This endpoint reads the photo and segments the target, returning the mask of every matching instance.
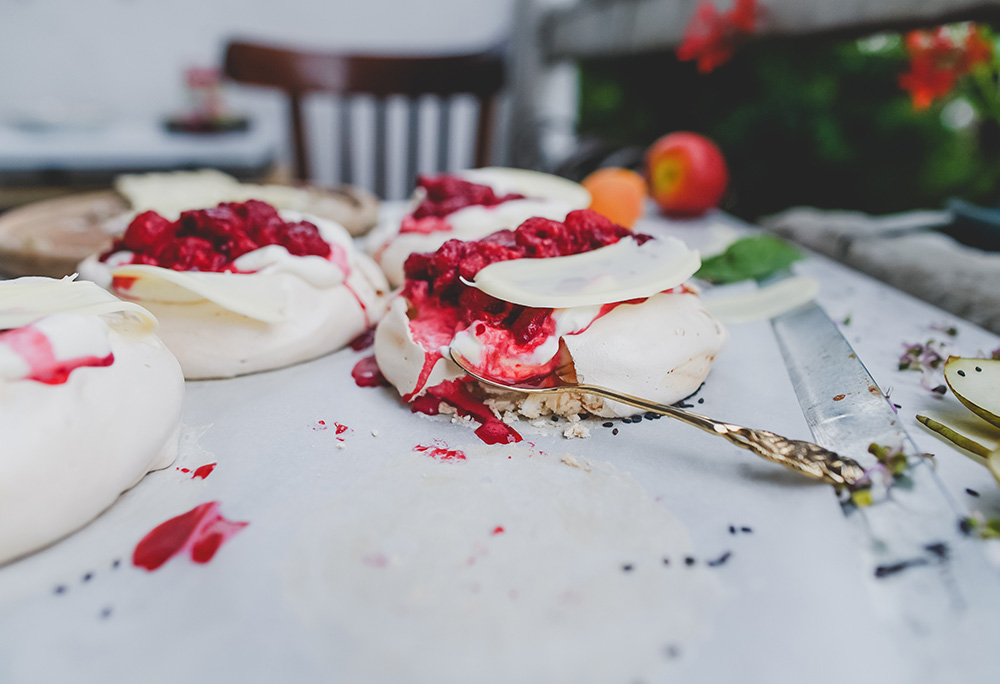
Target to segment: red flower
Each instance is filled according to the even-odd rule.
[[[966,35],[957,45],[949,35],[946,27],[939,27],[933,31],[912,31],[905,36],[905,46],[909,56],[909,70],[900,76],[900,86],[910,92],[914,108],[918,110],[926,109],[936,100],[948,96],[954,88],[959,78],[971,71],[973,67],[989,61],[992,56],[992,47],[975,25],[971,24]]]
[[[759,12],[755,0],[736,0],[729,12],[719,13],[711,2],[700,2],[692,19],[685,32],[684,38],[677,50],[677,56],[682,61],[697,60],[698,71],[702,73],[710,72],[730,59],[736,46],[748,35],[754,31]]]

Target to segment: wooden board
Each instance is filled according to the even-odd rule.
[[[100,227],[106,221],[127,211],[127,203],[113,191],[107,190],[42,201],[22,206],[0,215],[0,273],[11,276],[35,275],[61,277],[75,272],[77,264],[89,255],[109,248],[113,238]]]

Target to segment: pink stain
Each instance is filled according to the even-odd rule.
[[[367,554],[362,559],[363,563],[371,567],[383,568],[388,564],[388,560],[384,554],[380,553]]]
[[[194,562],[202,564],[209,562],[223,543],[250,523],[226,520],[219,512],[220,505],[217,501],[202,504],[185,513],[165,521],[148,533],[137,545],[133,553],[132,561],[135,566],[151,571],[156,570],[176,555],[187,552]]]
[[[126,276],[113,276],[112,281],[112,289],[122,291],[126,291],[132,288],[138,277]]]
[[[51,343],[45,334],[32,325],[0,332],[0,343],[4,344],[25,361],[29,367],[29,374],[24,378],[50,385],[66,383],[72,371],[82,367],[109,367],[114,361],[114,354],[109,354],[104,357],[86,356],[62,360],[56,359]]]
[[[325,421],[319,420],[316,425],[311,428],[315,431],[323,431],[329,429]]]
[[[435,216],[426,216],[418,219],[409,214],[401,221],[400,234],[414,233],[419,234],[431,234],[437,232],[450,232],[454,229],[445,219]]]
[[[497,526],[492,532],[491,534],[495,536],[504,533],[505,531],[503,526]]]
[[[433,445],[418,445],[413,447],[413,451],[418,452],[422,452],[431,458],[441,461],[466,461],[466,456],[461,450],[448,449],[447,444],[440,440],[434,440]]]

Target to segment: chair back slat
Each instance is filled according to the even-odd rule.
[[[310,178],[309,167],[309,157],[308,148],[305,136],[305,131],[302,107],[302,98],[298,92],[291,92],[289,96],[289,113],[292,123],[293,143],[295,158],[295,172],[297,178]]]
[[[227,47],[224,64],[225,75],[238,82],[281,89],[289,98],[296,176],[303,181],[312,177],[308,156],[309,145],[302,109],[304,95],[316,92],[331,93],[340,99],[339,115],[340,183],[357,183],[357,166],[351,160],[352,153],[358,146],[354,144],[350,96],[371,95],[377,100],[374,151],[376,190],[383,198],[388,190],[388,119],[384,98],[395,96],[410,98],[406,127],[405,187],[412,187],[418,168],[420,120],[419,101],[422,96],[433,95],[440,99],[436,156],[437,172],[449,170],[452,125],[451,96],[470,93],[479,104],[475,127],[474,166],[489,164],[489,143],[495,100],[504,85],[504,64],[502,56],[496,52],[441,56],[373,56],[303,51],[233,40]]]
[[[450,138],[451,101],[446,98],[441,98],[439,103],[437,141],[437,148],[436,171],[441,172],[447,170],[449,161],[450,143]]]
[[[375,188],[376,194],[380,197],[388,197],[387,165],[388,143],[389,130],[387,112],[387,101],[383,98],[378,98],[375,103],[374,152],[374,166]]]
[[[406,166],[404,181],[404,188],[413,188],[416,182],[419,154],[420,149],[419,145],[420,105],[420,100],[414,100],[407,103]]]
[[[339,179],[341,184],[348,184],[354,181],[353,162],[352,108],[350,99],[342,96],[339,103],[339,120],[338,124],[340,156],[339,161]],[[299,176],[299,180],[305,180],[310,176]]]

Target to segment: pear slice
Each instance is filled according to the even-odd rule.
[[[959,414],[952,412],[927,411],[923,414],[917,414],[916,419],[927,428],[972,454],[975,460],[985,465],[987,460],[994,451],[1000,450],[1000,429],[994,427],[969,414]]]
[[[968,414],[936,412],[915,415],[918,422],[948,441],[965,450],[972,459],[989,469],[1000,485],[1000,430]]]
[[[1000,427],[1000,360],[973,358],[950,356],[944,365],[944,376],[947,383],[959,401],[974,413],[995,426]]]

